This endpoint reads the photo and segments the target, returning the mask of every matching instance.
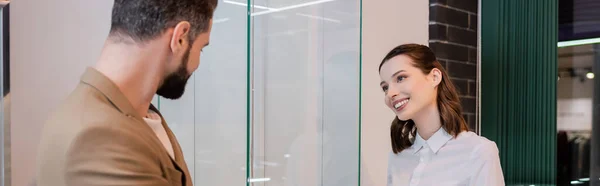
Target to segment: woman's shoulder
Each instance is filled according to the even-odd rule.
[[[476,133],[472,132],[468,131],[470,132],[464,132],[459,135],[457,140],[464,141],[462,142],[468,143],[468,146],[470,146],[472,150],[471,153],[471,157],[477,158],[486,157],[486,158],[493,157],[497,157],[499,152],[499,151],[495,142],[490,140],[487,138],[476,134]]]

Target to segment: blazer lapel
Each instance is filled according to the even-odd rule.
[[[174,160],[172,159],[173,162],[177,169],[181,171],[184,175],[185,177],[185,181],[183,185],[187,185],[191,186],[192,185],[191,181],[191,177],[188,170],[187,166],[185,162],[181,148],[174,134],[168,126],[162,115],[158,110],[158,109],[151,104],[150,109],[157,113],[161,118],[162,120],[161,122],[167,134],[173,148],[174,156]]]
[[[143,119],[137,112],[125,96],[115,84],[103,74],[93,68],[88,67],[86,71],[81,78],[81,83],[86,84],[98,90],[115,108],[128,117],[132,118],[136,122],[133,124],[139,125],[141,133],[142,132],[149,134],[144,136],[146,136],[150,142],[157,146],[161,147],[163,145],[160,141],[156,136],[154,131],[147,124]],[[165,153],[167,153],[164,148],[159,148]]]

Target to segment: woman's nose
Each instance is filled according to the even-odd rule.
[[[399,91],[398,92],[395,88],[389,87],[388,91],[387,92],[387,97],[392,100],[398,95]]]

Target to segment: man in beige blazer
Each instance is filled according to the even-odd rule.
[[[156,108],[151,105],[152,98],[156,94],[169,99],[177,99],[183,95],[187,80],[200,63],[200,52],[208,44],[213,14],[218,0],[115,0],[113,7],[111,30],[96,65],[87,69],[77,87],[51,115],[45,125],[39,150],[36,183],[41,186],[99,186],[103,185],[120,186],[128,185],[151,186],[191,186],[192,182],[178,141]]]

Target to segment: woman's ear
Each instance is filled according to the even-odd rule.
[[[440,83],[441,82],[443,77],[442,74],[441,70],[440,70],[437,68],[433,68],[430,73],[432,86],[435,87],[437,87]]]

